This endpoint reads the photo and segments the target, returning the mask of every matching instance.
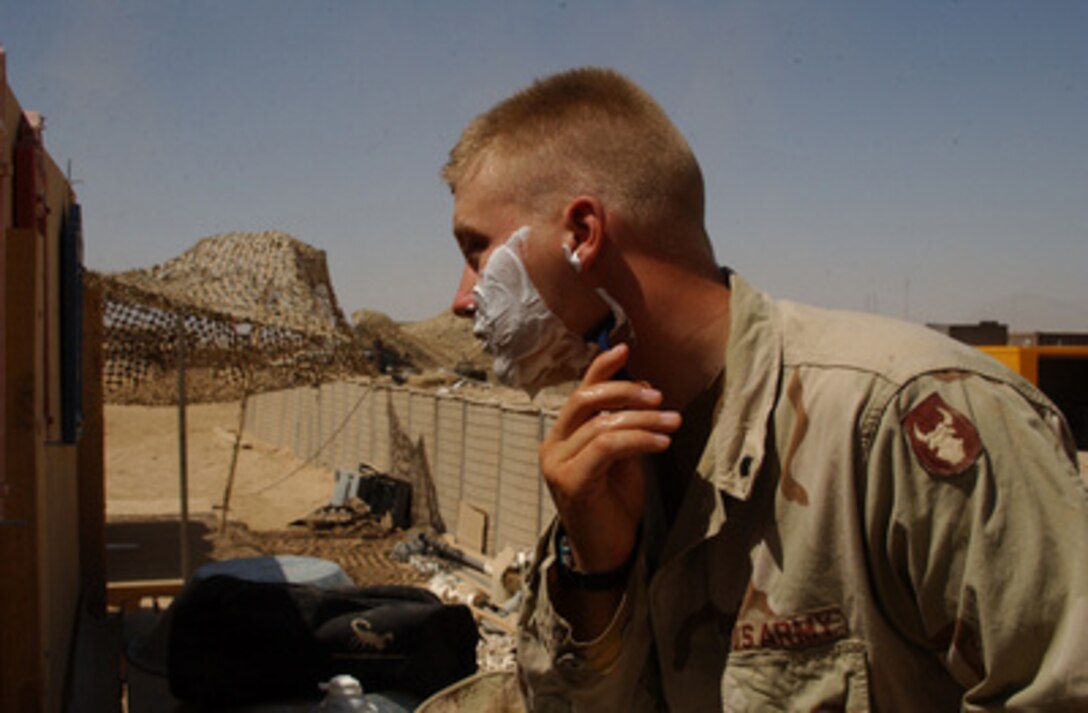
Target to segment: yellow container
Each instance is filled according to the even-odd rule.
[[[1022,376],[1035,385],[1052,400],[1065,415],[1079,450],[1088,450],[1088,346],[979,346],[980,349]]]
[[[1088,346],[987,346],[977,347],[1036,385],[1040,386],[1040,361],[1044,366],[1044,372],[1048,360],[1083,360],[1085,369],[1088,369]]]

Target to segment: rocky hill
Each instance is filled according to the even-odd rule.
[[[384,366],[418,371],[449,370],[488,372],[492,360],[483,351],[479,343],[472,335],[472,322],[447,312],[427,320],[411,323],[397,323],[385,314],[370,310],[358,310],[352,314],[353,329],[359,342],[371,351],[371,357],[376,360],[384,359]]]

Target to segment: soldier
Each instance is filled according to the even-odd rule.
[[[559,516],[540,541],[519,625],[518,673],[528,708],[542,710],[941,710],[1013,707],[1071,710],[1088,706],[1088,498],[1077,474],[1071,434],[1055,407],[1032,386],[981,353],[924,328],[875,316],[829,311],[772,299],[717,263],[704,228],[704,191],[700,167],[683,137],[651,97],[616,72],[586,68],[541,79],[475,119],[465,129],[442,173],[455,197],[453,229],[466,263],[452,309],[473,319],[502,379],[533,392],[567,378],[581,379],[540,449],[540,463]]]

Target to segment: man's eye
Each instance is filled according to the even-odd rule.
[[[478,271],[480,260],[487,248],[487,244],[481,241],[468,244],[465,249],[464,255],[467,262],[474,270]]]

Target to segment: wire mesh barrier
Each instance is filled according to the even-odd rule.
[[[362,463],[413,483],[413,521],[422,524],[440,519],[448,529],[457,530],[466,508],[486,522],[486,554],[493,555],[507,546],[517,549],[530,549],[555,510],[539,475],[537,454],[541,440],[556,418],[553,411],[531,407],[520,407],[392,385],[340,381],[253,395],[245,422],[246,432],[276,447],[285,447],[302,459],[336,469],[354,470]],[[264,488],[274,488],[287,480],[283,476]]]
[[[90,280],[100,282],[104,301],[104,387],[107,402],[174,403],[177,398],[176,372],[182,363],[186,372],[188,401],[205,401],[238,398],[247,390],[258,391],[320,381],[345,375],[373,373],[339,307],[330,282],[324,253],[281,232],[231,233],[203,239],[182,255],[154,267],[117,273],[88,275]]]

